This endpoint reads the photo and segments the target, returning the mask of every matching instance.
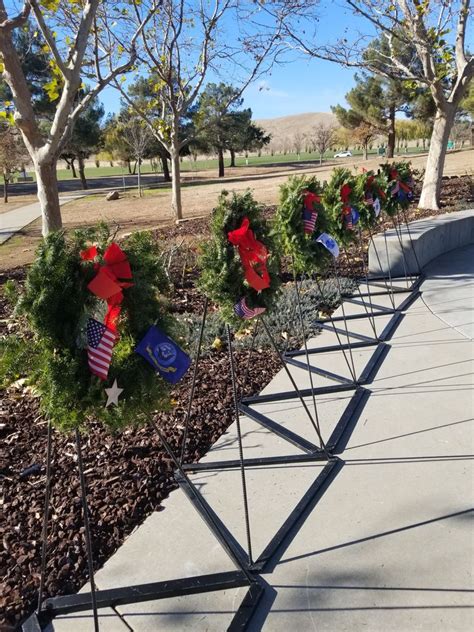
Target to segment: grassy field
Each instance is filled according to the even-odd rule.
[[[247,165],[246,157],[241,156],[236,157],[236,166],[241,167],[263,166],[275,164],[294,163],[310,161],[319,161],[319,156],[314,152],[310,153],[302,152],[299,157],[296,153],[278,154],[273,155],[265,154],[261,156],[249,156]],[[124,176],[126,184],[129,177],[128,170],[117,165],[113,167],[106,165],[103,160],[100,167],[91,166],[86,168],[86,178],[113,176]],[[181,167],[183,171],[187,172],[211,170],[217,170],[218,166],[217,159],[206,159],[194,161],[187,156],[182,159]],[[70,170],[62,168],[57,170],[58,180],[67,180],[72,178],[72,174]],[[153,173],[149,160],[145,160],[142,166],[142,174],[148,174]],[[408,154],[414,154],[422,152],[422,148],[413,147],[408,149]],[[328,152],[324,155],[326,160],[332,159],[335,152]],[[369,151],[369,156],[373,157],[377,157],[377,149]],[[353,150],[353,156],[361,156],[363,152]],[[400,152],[401,157],[406,155],[406,152]],[[34,172],[30,171],[29,175],[35,177]],[[226,166],[230,159],[226,156]],[[136,179],[136,174],[132,177]]]

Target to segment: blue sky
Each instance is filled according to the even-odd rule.
[[[353,85],[354,70],[343,68],[335,64],[318,60],[308,60],[304,59],[274,69],[271,75],[260,78],[244,92],[244,106],[251,108],[255,119],[271,118],[309,112],[329,112],[332,105],[345,103],[344,96]],[[104,104],[106,112],[115,112],[120,108],[118,91],[110,87],[101,94],[100,99]]]
[[[271,118],[309,112],[329,112],[332,105],[345,104],[344,96],[354,84],[354,69],[344,68],[336,64],[315,59],[310,59],[306,56],[292,54],[293,60],[278,66],[274,66],[270,74],[258,78],[244,93],[244,107],[251,107],[255,119]],[[334,42],[347,31],[353,35],[361,23],[347,8],[330,0],[323,0],[318,10],[320,17],[319,21],[314,23],[317,33],[317,42]],[[120,106],[120,100],[117,91],[109,87],[100,96],[107,112],[116,112]]]

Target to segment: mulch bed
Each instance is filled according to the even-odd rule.
[[[3,512],[5,517],[1,530],[3,548],[0,554],[0,566],[6,570],[0,597],[0,632],[12,631],[35,608],[39,581],[41,534],[45,479],[46,423],[39,413],[37,400],[25,390],[3,392],[0,413],[0,473],[3,485]],[[160,509],[162,502],[176,486],[172,466],[151,426],[135,428],[114,434],[93,423],[82,442],[89,494],[95,568],[99,568],[122,543],[127,536],[152,512]],[[87,563],[84,551],[81,502],[73,437],[54,433],[52,515],[50,522],[49,548],[45,594],[50,596],[75,592],[87,579]],[[202,457],[233,421],[232,396],[226,350],[214,350],[201,361],[185,460],[196,460]],[[180,252],[170,267],[174,278],[179,278],[172,301],[174,311],[202,313],[203,298],[194,287],[195,273],[191,246],[189,260],[183,261]],[[249,367],[247,383],[241,394],[258,393],[280,369],[278,358],[267,351],[237,351],[236,357],[242,376]],[[173,390],[172,397],[176,404],[171,412],[157,414],[155,419],[176,451],[180,449],[191,378],[189,371],[187,377]],[[443,213],[466,208],[474,201],[472,178],[447,178],[443,184]],[[191,245],[207,232],[207,220],[198,219],[156,231],[157,238]],[[349,274],[360,273],[367,248],[362,252],[354,250],[348,259],[355,262],[344,271]],[[6,332],[7,303],[0,294],[0,335]],[[22,282],[26,270],[22,268],[0,275],[0,284],[11,278]],[[413,209],[408,212],[409,221],[434,214]],[[391,220],[383,228],[392,228]]]

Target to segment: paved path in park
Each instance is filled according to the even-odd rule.
[[[41,216],[41,210],[39,202],[35,202],[21,207],[18,207],[8,212],[0,214],[0,244],[4,243],[15,234],[20,231]],[[64,196],[60,198],[60,204],[62,205],[73,200],[83,197],[83,194],[77,195]]]
[[[428,266],[421,295],[407,310],[389,342],[387,355],[367,388],[369,394],[342,446],[339,470],[301,525],[283,544],[261,577],[266,589],[249,629],[253,631],[401,632],[443,630],[457,632],[474,629],[473,542],[474,537],[473,486],[474,445],[473,404],[474,245],[443,256]],[[95,576],[99,589],[233,570],[232,563],[181,490],[175,490],[164,503],[164,511],[151,514]],[[100,611],[101,632],[202,631],[223,632],[246,594],[243,588],[166,600],[127,605]],[[247,473],[254,558],[259,555],[324,466],[320,463],[250,468]],[[239,470],[194,474],[192,479],[244,550],[246,543]],[[244,449],[246,457],[296,453],[296,448],[243,417]],[[260,405],[258,409],[313,442],[315,434],[297,399]],[[350,401],[351,392],[320,396],[317,402],[322,431],[327,438]],[[231,426],[203,460],[238,458],[235,426]],[[88,632],[93,629],[90,614],[80,613],[55,621],[54,629],[61,632]],[[311,356],[313,364],[349,376],[341,351]],[[266,388],[265,394],[291,389],[288,379],[282,370]],[[353,360],[359,372],[368,361],[375,348],[354,349]],[[352,331],[370,336],[372,327],[366,319],[350,321]],[[335,335],[328,331],[309,342],[312,347],[335,343]],[[307,372],[297,368],[291,370],[300,387],[309,386]],[[391,316],[376,316],[376,328],[379,332]],[[346,314],[360,312],[360,306],[345,303]],[[377,297],[377,303],[389,305],[386,297]],[[318,375],[317,386],[329,383]]]

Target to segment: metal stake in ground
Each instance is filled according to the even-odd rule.
[[[328,318],[332,326],[339,345],[341,349],[343,356],[349,371],[354,381],[356,380],[353,370],[350,364],[345,351],[343,342],[342,342],[339,331],[335,324],[334,320],[331,314],[329,314]],[[319,280],[318,276],[315,274],[314,279],[318,288],[318,290],[323,301],[327,300],[327,297],[323,291],[323,287]],[[348,344],[346,345],[349,350],[351,344],[348,337]],[[346,335],[348,335],[347,323],[344,321],[346,328]]]
[[[42,532],[42,546],[41,557],[40,582],[38,594],[37,613],[39,615],[42,607],[45,581],[48,540],[48,527],[50,507],[51,475],[52,447],[52,426],[51,421],[48,421],[47,440],[46,471],[45,494],[43,519]]]
[[[268,338],[274,350],[277,354],[286,373],[291,382],[297,396],[301,402],[303,407],[319,438],[321,447],[328,457],[329,459],[329,455],[327,452],[324,441],[319,430],[303,397],[280,351],[278,348],[274,339],[263,316],[259,316],[266,332]]]
[[[306,334],[302,309],[299,284],[297,278],[295,270],[293,273],[299,316],[302,336],[304,345],[307,368],[312,393],[313,405],[315,416],[315,421],[317,428],[318,437],[321,437],[319,418],[316,399],[314,391],[313,374],[310,367],[310,362]],[[323,447],[320,443],[321,449]]]
[[[421,267],[416,251],[412,237],[411,232],[409,225],[406,209],[403,209],[402,212],[404,219],[411,246],[412,250],[417,265],[418,271],[417,269],[418,274],[421,274]]]
[[[198,368],[201,352],[202,343],[208,307],[208,299],[206,296],[205,300],[203,317],[202,317],[198,342],[193,373],[192,381],[189,398],[185,421],[182,444],[181,448],[180,461],[181,465],[183,463],[187,439],[189,428],[190,418],[194,397]]]
[[[334,259],[333,265],[334,273],[339,294],[340,304],[341,309],[346,333],[348,349],[352,367],[351,374],[355,383],[357,380],[357,375],[354,362],[350,340],[349,333],[346,316],[343,297],[339,275],[337,265]]]
[[[84,522],[85,536],[85,542],[86,546],[90,585],[91,585],[91,596],[94,624],[94,632],[99,632],[99,625],[97,604],[96,597],[96,589],[94,577],[93,561],[91,535],[89,520],[89,514],[88,509],[86,484],[82,456],[80,432],[76,428],[75,433],[76,447],[78,462],[78,466],[81,489],[81,496]]]
[[[237,388],[231,333],[229,325],[227,323],[226,330],[229,360],[231,375],[232,386],[234,405],[235,417],[238,439],[240,467],[242,487],[244,507],[245,520],[249,565],[253,565],[251,537],[249,512],[245,468],[239,412]]]
[[[389,285],[387,282],[384,275],[383,278],[383,282],[387,290],[393,309],[395,309],[395,304],[393,288],[391,273],[390,267],[388,263],[388,249],[386,237],[385,230],[383,231],[384,235],[385,245],[387,260],[388,271]],[[371,244],[376,257],[381,275],[383,275],[383,272],[381,261],[375,241],[373,237],[373,233],[368,225],[368,230]]]
[[[370,314],[366,303],[363,299],[359,284],[358,285],[358,291],[360,299],[363,304],[365,310],[369,319],[374,336],[378,341],[378,337],[373,308],[372,304],[372,300],[371,293],[368,276],[368,270],[365,259],[365,254],[363,248],[363,241],[362,232],[359,224],[358,229],[358,238],[359,252],[362,263],[362,268],[368,295],[369,303],[371,307]]]

